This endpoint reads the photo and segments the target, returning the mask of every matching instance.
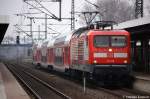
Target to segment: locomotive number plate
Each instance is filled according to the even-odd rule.
[[[107,53],[108,58],[113,58],[114,57],[114,53]]]

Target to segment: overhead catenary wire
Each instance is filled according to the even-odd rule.
[[[60,19],[52,15],[50,14],[52,13],[48,13],[44,11],[39,8],[38,8],[35,6],[31,4],[30,3],[25,1],[25,3],[26,3],[36,9],[46,14],[53,19],[55,19],[59,21],[60,21]]]
[[[30,37],[32,36],[19,27],[17,26],[19,25],[14,25],[17,29],[22,30],[20,31],[24,33],[28,36]],[[19,32],[18,30],[17,32]]]
[[[61,33],[49,27],[46,27],[49,29],[59,34],[61,34]]]
[[[34,24],[32,32],[37,32],[37,30],[35,30],[37,27],[36,28],[37,24],[41,24],[42,20],[45,20],[45,17],[42,16],[46,13],[48,17],[47,16],[48,21],[52,21],[53,23],[53,20],[55,24],[54,23],[52,29],[51,27],[47,27],[47,28],[49,31],[47,31],[47,34],[56,34],[56,33],[61,34],[58,30],[55,30],[55,26],[56,27],[55,25],[59,25],[64,29],[63,27],[65,26],[65,28],[67,28],[68,25],[72,25],[70,24],[66,24],[66,25],[62,23],[63,24],[59,23],[55,23],[57,22],[61,22],[57,20],[60,20],[59,19],[59,15],[58,17],[56,16],[54,12],[53,12],[49,9],[48,8],[45,2],[58,2],[58,4],[60,0],[23,0],[24,2],[24,4],[26,8],[24,8],[24,12],[23,10],[20,14],[17,14],[17,16],[22,16],[20,17],[24,18],[25,21],[21,24],[20,28],[22,28],[22,30],[17,31],[19,32],[23,32],[23,30],[27,30],[26,33],[30,34],[28,33],[32,31],[28,30],[28,29],[29,28],[24,26],[29,26],[31,25],[26,25],[29,21],[31,24],[31,20],[30,22],[29,19],[32,19],[32,22]],[[63,22],[65,20],[70,21],[71,19],[72,18],[67,16],[69,15],[66,16],[66,13],[65,15],[66,17],[63,17],[61,18]],[[70,31],[71,30],[68,30],[70,28],[66,29],[65,29],[65,31],[67,30],[67,32]],[[53,33],[51,33],[50,30],[53,30],[51,31],[55,33]],[[35,37],[36,35],[36,33],[32,33],[34,34]],[[65,3],[62,0],[61,1],[63,2],[61,3]],[[52,3],[49,5],[53,4],[55,3]],[[58,29],[62,30],[61,28]],[[65,5],[61,6],[63,7]],[[35,21],[36,23],[36,24],[34,23]],[[42,27],[43,29],[45,28],[43,27]],[[63,32],[63,33],[67,33],[65,32]],[[57,19],[55,18],[57,17]]]
[[[52,13],[45,7],[37,0],[35,0],[42,8],[43,6],[43,10],[44,8],[47,12],[51,14],[52,18],[56,19],[60,21],[60,18],[59,18]]]

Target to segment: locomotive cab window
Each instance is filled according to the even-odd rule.
[[[108,47],[109,45],[109,36],[95,36],[94,39],[94,46],[97,47]]]
[[[111,36],[111,46],[114,47],[122,47],[126,46],[126,37],[124,36]]]
[[[116,36],[108,35],[110,36],[106,35],[108,36],[102,35],[100,36],[95,36],[94,39],[94,46],[97,47],[122,47],[126,46],[126,42],[127,44],[126,40],[127,42],[126,37],[127,36]]]

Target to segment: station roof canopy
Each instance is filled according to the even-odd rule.
[[[4,15],[0,15],[0,45],[3,39],[9,24],[9,16]]]
[[[124,29],[128,31],[133,35],[138,35],[138,34],[142,35],[140,34],[145,35],[150,35],[149,32],[150,34],[150,16],[148,16],[146,17],[140,18],[132,20],[127,21],[122,23],[117,24],[119,25],[114,25],[114,29]]]

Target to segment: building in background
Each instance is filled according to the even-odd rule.
[[[0,45],[0,59],[3,60],[10,60],[25,61],[32,60],[32,45],[30,44],[17,44],[19,45],[15,44],[4,44]]]

